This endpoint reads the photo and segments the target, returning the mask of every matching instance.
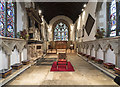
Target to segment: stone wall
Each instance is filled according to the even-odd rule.
[[[22,31],[24,29],[28,29],[28,19],[26,18],[28,18],[25,6],[25,3],[23,2],[16,2],[16,4],[17,10],[16,8],[17,12],[16,15],[17,13],[17,19],[16,17],[17,21],[17,32]]]
[[[77,27],[74,27],[78,29],[76,30],[77,32],[77,38],[76,36],[77,41],[82,42],[82,41],[86,41],[95,40],[95,36],[94,38],[96,31],[96,15],[95,14],[96,10],[97,2],[88,2],[87,6],[86,7],[83,12],[79,15],[78,20],[76,20],[75,24],[77,24]],[[86,24],[87,18],[88,18],[88,14],[89,14],[94,18],[95,22],[92,28],[90,35],[88,36],[86,31],[85,28],[83,33],[83,26],[87,25]],[[82,37],[83,35],[84,33],[84,37]]]

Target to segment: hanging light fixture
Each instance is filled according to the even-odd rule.
[[[41,15],[42,11],[40,10],[38,11],[39,15]]]
[[[81,10],[84,11],[84,9]]]
[[[86,7],[86,4],[84,4],[83,7]]]

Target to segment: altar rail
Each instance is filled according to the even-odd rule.
[[[98,39],[91,41],[79,42],[77,43],[78,51],[79,52],[80,52],[93,56],[97,58],[103,59],[104,62],[109,62],[113,63],[118,67],[120,67],[120,37],[114,37],[110,38],[106,38]]]

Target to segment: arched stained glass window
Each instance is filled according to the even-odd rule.
[[[61,22],[57,24],[54,30],[54,41],[68,41],[68,32],[69,34],[68,30],[68,26],[64,23]]]
[[[0,0],[0,36],[5,36],[5,21],[6,23],[5,18],[6,10],[5,5],[6,3],[2,0]]]
[[[110,36],[116,36],[116,0],[112,0],[112,2],[110,4]]]
[[[15,37],[15,5],[14,7],[15,4],[11,1],[13,0],[7,0],[7,2],[3,1],[5,0],[0,0],[0,19],[1,17],[0,22],[0,36]]]

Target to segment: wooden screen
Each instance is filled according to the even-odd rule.
[[[55,44],[56,49],[67,49],[67,41],[56,41]]]

